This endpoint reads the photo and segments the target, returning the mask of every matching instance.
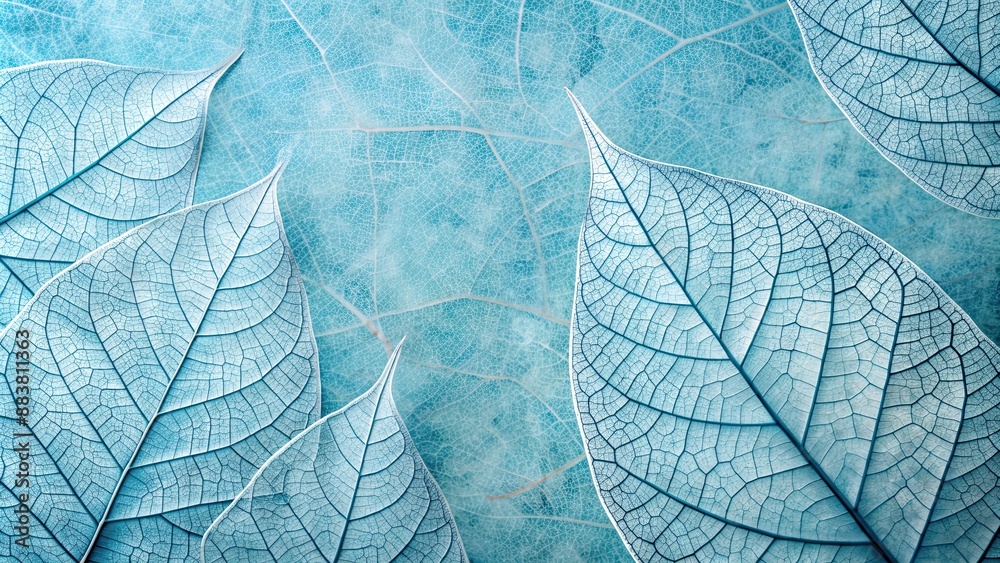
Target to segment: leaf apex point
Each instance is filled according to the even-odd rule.
[[[285,156],[280,156],[274,167],[260,182],[266,182],[266,192],[273,194],[276,194],[278,184],[287,166],[289,159]]]
[[[400,355],[402,346],[405,340],[405,334],[391,352],[389,359],[380,380],[384,380],[385,385],[390,391],[390,396],[395,373]]]
[[[564,90],[570,101],[579,119],[581,116],[581,114],[586,115],[581,103],[572,91],[568,87],[564,87]]]
[[[564,88],[575,110],[580,126],[588,145],[596,146],[602,140],[610,145],[615,145],[603,132],[594,121],[577,97],[572,92],[569,88]]]
[[[246,49],[241,45],[233,51],[224,59],[213,68],[211,69],[210,73],[217,74],[219,78],[226,73],[242,56]]]

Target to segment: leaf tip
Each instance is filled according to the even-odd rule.
[[[292,147],[285,146],[279,150],[277,160],[276,168],[281,168],[282,172],[286,166],[291,159],[292,153],[294,146]]]
[[[204,205],[215,203],[223,203],[233,201],[242,198],[249,198],[258,205],[269,200],[273,203],[275,211],[277,211],[277,185],[287,164],[287,160],[279,160],[273,169],[266,175],[251,185],[236,192],[212,202],[208,202]]]
[[[582,104],[569,88],[564,88],[573,106],[582,129],[587,140],[587,144],[591,151],[598,150],[598,145],[600,141],[612,144],[594,122]]]
[[[289,159],[287,154],[280,154],[278,160],[273,168],[260,182],[266,184],[266,192],[272,196],[272,197],[276,195],[277,185],[287,167]]]
[[[241,57],[244,52],[244,48],[240,46],[219,63],[210,69],[199,71],[198,72],[205,74],[206,78],[205,80],[209,90],[213,89],[216,84]]]
[[[390,355],[390,356],[379,382],[381,384],[385,384],[390,391],[390,395],[393,380],[400,355],[402,346],[406,339],[404,335],[394,348]]]

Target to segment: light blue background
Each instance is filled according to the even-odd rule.
[[[247,51],[213,93],[196,201],[217,198],[256,181],[272,168],[281,149],[294,148],[279,197],[289,237],[305,277],[322,361],[324,413],[341,406],[371,386],[386,358],[387,345],[408,337],[396,383],[396,399],[421,454],[445,491],[472,559],[625,559],[627,555],[600,506],[585,463],[572,407],[566,360],[576,246],[589,185],[582,135],[562,87],[570,86],[610,138],[638,155],[765,185],[840,212],[898,248],[937,281],[992,338],[1000,334],[996,297],[1000,284],[1000,221],[977,218],[944,205],[904,177],[853,129],[812,76],[792,15],[785,4],[723,2],[505,2],[276,2],[0,2],[0,54],[6,67],[49,59],[81,57],[178,70],[212,66],[242,44]]]

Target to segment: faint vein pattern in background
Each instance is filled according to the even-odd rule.
[[[288,234],[306,282],[323,372],[323,411],[333,412],[369,389],[390,345],[408,336],[395,396],[414,443],[446,494],[471,559],[620,561],[628,557],[593,489],[573,411],[566,360],[577,242],[586,209],[588,176],[586,145],[562,88],[570,86],[622,144],[648,156],[770,186],[844,214],[892,244],[932,276],[989,335],[1000,335],[1000,224],[953,209],[918,188],[860,136],[815,80],[792,13],[783,2],[679,1],[371,1],[219,0],[105,4],[30,2],[0,5],[0,54],[9,66],[47,59],[86,56],[162,68],[211,66],[241,44],[247,51],[213,93],[196,198],[199,202],[231,193],[265,174],[281,148],[295,146],[280,193]]]
[[[773,561],[824,560],[957,561],[978,558],[991,544],[1000,522],[992,507],[1000,500],[1000,457],[992,437],[1000,420],[1000,351],[924,273],[882,241],[838,215],[767,189],[642,159],[612,145],[577,104],[590,148],[593,176],[588,214],[582,237],[572,340],[573,385],[594,478],[608,511],[634,556],[641,561],[726,558]]]

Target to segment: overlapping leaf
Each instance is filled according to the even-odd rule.
[[[212,70],[180,73],[122,67],[94,61],[76,60],[43,63],[0,72],[0,326],[5,325],[44,282],[97,246],[154,217],[191,205],[202,144],[209,96],[215,83],[236,59],[237,53]]]
[[[298,142],[282,186],[286,225],[309,292],[322,367],[324,413],[334,412],[368,389],[378,375],[371,372],[404,333],[409,341],[395,395],[412,437],[449,501],[471,559],[497,561],[618,561],[629,558],[594,492],[574,416],[566,360],[578,236],[587,201],[587,159],[581,134],[562,90],[568,84],[626,146],[641,147],[644,155],[766,185],[835,210],[871,230],[921,266],[992,336],[1000,335],[1000,308],[995,307],[1000,269],[1000,223],[957,211],[919,189],[858,134],[814,78],[792,13],[783,0],[743,3],[724,0],[485,2],[438,0],[367,1],[245,0],[107,3],[69,0],[58,3],[0,3],[0,62],[7,66],[84,55],[154,67],[197,68],[213,64],[241,44],[248,50],[214,96],[195,200],[219,198],[259,178],[282,147]]]
[[[46,284],[0,336],[6,385],[0,404],[0,430],[6,436],[29,431],[31,486],[15,485],[19,453],[4,447],[0,505],[4,506],[0,559],[37,562],[82,561],[136,561],[197,559],[202,532],[241,490],[267,457],[319,417],[319,372],[304,288],[285,238],[274,195],[280,168],[252,187],[224,199],[192,207],[149,222],[100,247]],[[30,411],[23,426],[15,408],[15,374],[18,331],[27,331],[31,364],[29,387]],[[30,493],[30,549],[14,544],[15,494]]]
[[[860,131],[884,155],[927,191],[953,206],[983,216],[1000,217],[1000,3],[975,0],[944,1],[920,0],[789,0],[804,37],[811,64],[826,89]]]
[[[989,547],[1000,524],[995,508],[1000,500],[1000,459],[993,437],[1000,422],[1000,351],[931,279],[890,246],[839,215],[770,190],[636,157],[608,141],[574,99],[589,145],[593,172],[590,203],[580,245],[572,341],[573,389],[592,472],[606,508],[633,555],[640,560],[723,557],[750,560],[975,560]]]
[[[202,543],[202,562],[327,561],[405,561],[433,563],[467,561],[459,534],[442,492],[423,463],[393,402],[392,383],[402,343],[394,349],[380,378],[370,390],[340,410],[321,419],[290,442],[265,463],[244,490],[207,530]]]

